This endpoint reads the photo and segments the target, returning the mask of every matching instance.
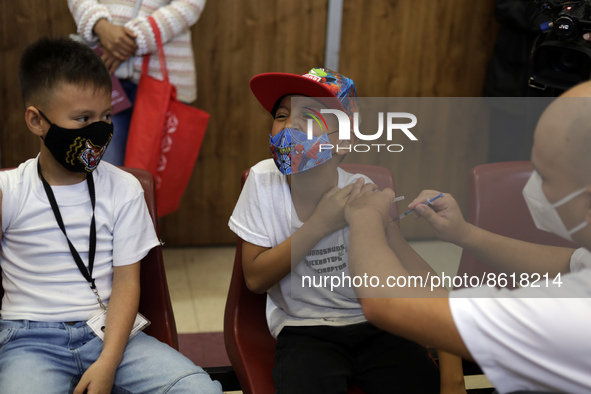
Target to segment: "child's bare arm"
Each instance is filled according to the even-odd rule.
[[[140,291],[140,262],[130,265],[114,267],[112,291],[108,306],[103,349],[98,359],[84,374],[74,393],[83,393],[86,388],[88,393],[101,392],[110,392],[114,379],[116,370],[120,363],[138,310]]]
[[[290,258],[291,238],[289,238],[281,244],[273,248],[262,247],[245,241],[242,246],[242,262],[245,281],[248,289],[257,294],[263,294],[275,283],[288,274],[291,268]]]
[[[353,183],[341,189],[336,187],[330,190],[325,194],[308,220],[286,240],[280,244],[272,248],[258,246],[247,242],[243,244],[242,252],[244,276],[248,288],[255,293],[262,294],[287,275],[291,269],[291,261],[297,263],[304,259],[308,252],[324,237],[346,226],[346,222],[344,218],[344,206],[353,187]]]
[[[280,244],[272,248],[262,247],[248,242],[244,242],[242,250],[244,275],[247,286],[250,290],[258,294],[262,294],[286,276],[291,270],[291,264],[292,260],[296,263],[304,259],[307,253],[325,236],[329,234],[324,229],[319,226],[314,225],[313,216],[290,237]],[[292,249],[292,245],[298,246]]]
[[[248,242],[244,242],[242,250],[244,275],[247,286],[250,290],[258,294],[262,294],[287,275],[291,270],[291,261],[298,262],[302,260],[306,255],[324,236],[322,230],[312,225],[307,221],[290,237],[280,244],[272,248],[261,247]],[[298,246],[292,250],[292,243]]]

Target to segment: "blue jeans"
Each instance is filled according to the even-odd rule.
[[[133,107],[138,85],[128,80],[120,80],[121,85],[132,105],[131,107],[112,116],[112,120],[114,127],[113,136],[109,145],[103,156],[103,160],[117,166],[123,166],[125,157],[126,147],[130,123],[133,111]]]
[[[55,322],[12,321],[0,320],[0,393],[22,394],[37,393],[52,393],[61,394],[73,391],[85,371],[96,361],[102,350],[102,342],[83,321],[72,325]],[[209,375],[175,350],[144,333],[140,333],[128,342],[123,358],[117,370],[112,393],[185,393],[222,394],[220,382],[210,380]]]

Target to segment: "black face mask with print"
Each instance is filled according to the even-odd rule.
[[[44,139],[45,145],[54,157],[63,167],[72,172],[91,172],[95,170],[108,146],[113,134],[113,124],[102,121],[98,121],[78,129],[66,129],[54,124],[40,111],[41,116],[50,124],[50,128]]]

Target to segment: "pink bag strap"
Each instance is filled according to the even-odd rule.
[[[169,80],[165,56],[160,32],[156,23],[156,22],[152,16],[149,16],[148,19],[154,33],[156,40],[161,72],[164,81],[169,82]],[[142,75],[147,75],[148,73],[149,60],[151,55],[148,54],[144,56],[142,67]]]

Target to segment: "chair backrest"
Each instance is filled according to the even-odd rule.
[[[242,248],[243,240],[238,237],[234,265],[227,300],[224,319],[224,335],[226,350],[242,389],[245,394],[274,394],[274,388],[272,373],[276,340],[270,334],[265,315],[266,303],[266,294],[259,295],[249,291],[244,280],[242,265]],[[391,172],[384,168],[371,165],[355,164],[341,164],[342,168],[351,173],[361,173],[366,175],[376,183],[380,190],[387,187],[394,189],[394,184]],[[348,394],[364,393],[356,387],[351,387]],[[250,170],[246,170],[242,175],[242,185],[246,180]],[[395,204],[391,215],[397,215]]]
[[[167,283],[161,244],[151,249],[141,262],[141,276],[140,280],[141,290],[139,310],[151,323],[144,331],[148,334],[178,350],[178,339],[174,315]],[[140,182],[144,190],[144,197],[157,234],[159,237],[155,182],[152,174],[147,170],[128,167],[120,167],[135,176]]]
[[[486,164],[480,165],[472,169],[469,176],[469,206],[468,221],[477,226],[494,233],[521,240],[535,243],[556,246],[575,247],[573,244],[553,234],[537,229],[530,214],[522,194],[523,189],[532,172],[531,161],[515,161]],[[490,266],[478,260],[466,250],[462,252],[458,274],[479,275],[485,272],[495,272]]]
[[[144,331],[172,347],[178,350],[178,341],[174,317],[165,275],[161,246],[157,245],[141,260],[141,293],[139,311],[152,322]],[[142,169],[122,167],[122,169],[134,175],[140,182],[144,190],[144,196],[157,233],[158,229],[154,179],[150,172]],[[4,292],[2,286],[2,282],[0,279],[0,307]]]

